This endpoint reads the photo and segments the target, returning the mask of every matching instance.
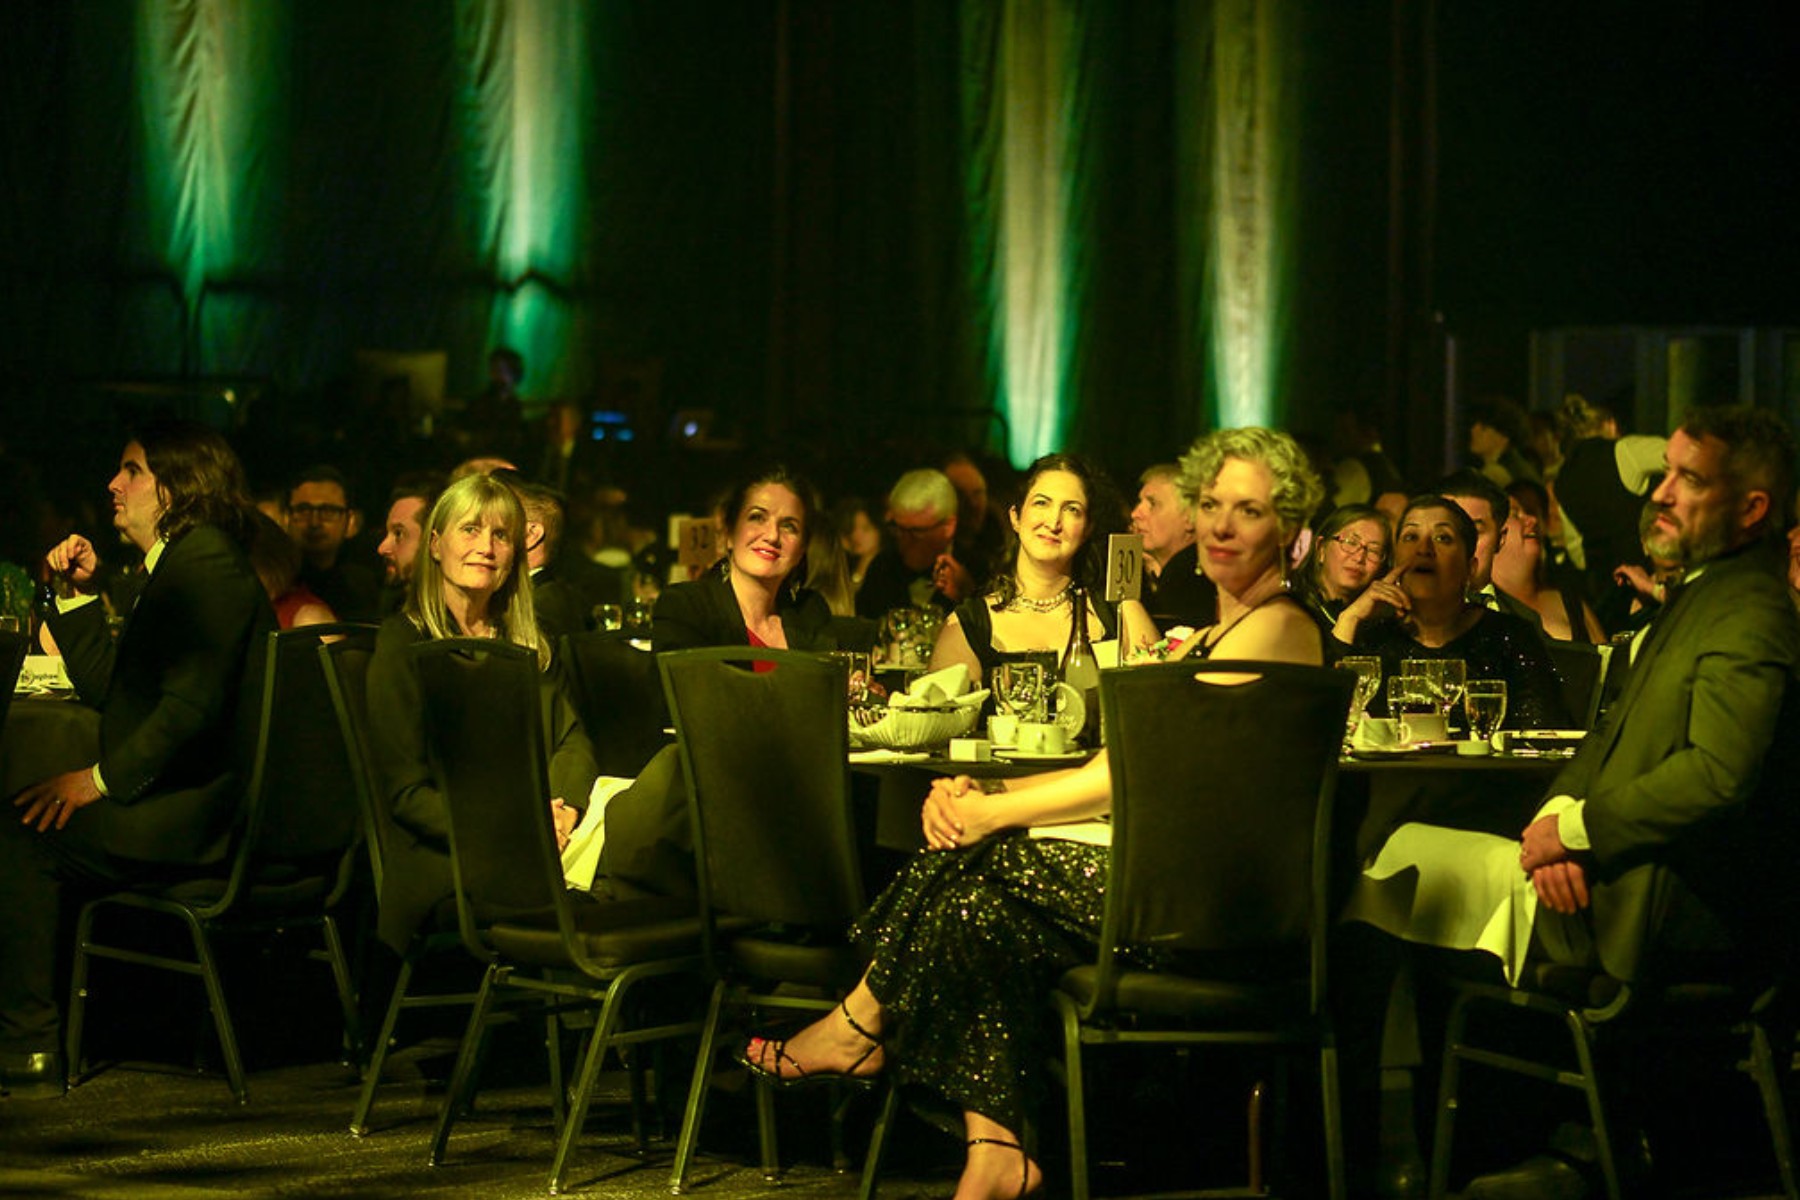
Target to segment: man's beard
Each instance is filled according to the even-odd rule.
[[[1719,518],[1698,526],[1677,527],[1673,532],[1665,532],[1654,525],[1644,539],[1645,548],[1654,557],[1676,563],[1685,569],[1691,569],[1717,558],[1730,548],[1730,532],[1728,524],[1719,513]]]

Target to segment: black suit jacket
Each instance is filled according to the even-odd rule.
[[[97,818],[99,844],[112,854],[129,859],[171,863],[204,863],[222,858],[237,820],[257,719],[266,635],[277,626],[265,592],[238,545],[221,529],[201,525],[167,544],[115,643],[107,631],[104,605],[94,602],[48,618],[78,695],[101,712],[99,769],[109,797],[87,810]]]
[[[659,596],[653,612],[653,644],[657,651],[716,646],[748,646],[749,640],[744,618],[727,578],[711,572],[699,580],[672,585]],[[829,651],[837,648],[828,607],[819,593],[804,589],[791,598],[785,591],[778,607],[789,649],[806,651]]]
[[[449,852],[448,806],[431,770],[425,742],[421,692],[406,649],[426,637],[405,614],[395,614],[382,623],[368,675],[369,751],[385,810],[383,891],[379,898],[378,933],[382,940],[400,953],[436,906],[454,895]],[[546,673],[540,693],[551,794],[584,811],[598,771],[591,747],[554,673]]]
[[[531,574],[532,597],[540,632],[553,647],[558,646],[565,635],[584,631],[591,627],[589,616],[592,606],[581,591],[567,580],[559,576],[557,567],[551,564]]]
[[[1778,557],[1760,545],[1715,560],[1670,602],[1646,635],[1620,696],[1553,785],[1552,792],[1582,798],[1595,878],[1591,910],[1596,949],[1607,972],[1628,981],[1654,971],[1653,949],[1691,950],[1750,949],[1781,956],[1794,936],[1796,823],[1795,743],[1800,743],[1800,695],[1793,686],[1800,666],[1800,621],[1787,594]],[[1685,934],[1711,928],[1731,936],[1730,944],[1683,944]]]

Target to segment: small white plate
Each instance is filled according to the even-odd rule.
[[[1056,762],[1080,760],[1087,757],[1088,752],[1080,749],[1069,750],[1059,753],[1034,753],[1022,751],[1015,748],[996,748],[993,752],[996,758],[1012,761],[1025,762]]]

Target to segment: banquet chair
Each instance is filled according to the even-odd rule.
[[[1430,1196],[1438,1200],[1446,1195],[1462,1088],[1462,1064],[1473,1063],[1578,1091],[1583,1097],[1594,1136],[1595,1159],[1609,1200],[1619,1200],[1624,1193],[1617,1146],[1601,1086],[1601,1065],[1609,1060],[1621,1066],[1632,1060],[1665,1062],[1676,1047],[1718,1046],[1731,1051],[1725,1061],[1751,1077],[1760,1100],[1784,1197],[1800,1200],[1790,1116],[1784,1092],[1793,1057],[1792,1018],[1781,988],[1749,971],[1741,960],[1688,964],[1658,982],[1630,985],[1596,970],[1529,962],[1519,987],[1461,979],[1450,980],[1455,996],[1448,1015],[1430,1175]],[[1474,1022],[1477,1014],[1504,1015],[1510,1030],[1521,1014],[1538,1023],[1558,1023],[1568,1035],[1566,1056],[1527,1055],[1504,1033],[1491,1042],[1485,1036],[1497,1027]],[[1660,870],[1646,863],[1635,870]]]
[[[428,752],[447,804],[459,926],[464,947],[486,967],[432,1140],[429,1162],[441,1164],[454,1122],[473,1095],[478,1065],[491,1026],[521,1010],[545,1016],[550,1047],[552,1107],[562,1128],[548,1186],[558,1193],[607,1051],[692,1035],[701,1029],[698,1019],[684,1017],[640,1023],[627,1021],[628,1006],[645,984],[671,976],[697,977],[700,967],[700,925],[689,899],[602,903],[566,888],[552,824],[538,658],[532,650],[492,640],[457,638],[422,642],[409,650],[421,684]],[[566,1113],[559,1044],[564,1012],[595,1012]],[[689,997],[678,992],[652,997],[687,1010]]]
[[[1330,1196],[1345,1196],[1337,1053],[1327,1002],[1328,886],[1333,794],[1344,719],[1355,681],[1345,672],[1297,665],[1222,661],[1155,665],[1103,673],[1101,691],[1112,783],[1110,871],[1096,960],[1065,972],[1051,996],[1064,1033],[1060,1069],[1066,1086],[1072,1196],[1090,1196],[1083,1056],[1089,1048],[1159,1045],[1175,1048],[1239,1044],[1318,1054]],[[1257,1147],[1252,1146],[1252,1183],[1258,1170]]]
[[[199,977],[203,983],[230,1086],[240,1104],[248,1101],[244,1069],[215,954],[215,937],[270,936],[292,928],[317,928],[323,947],[310,956],[328,961],[342,1013],[345,1042],[353,1061],[362,1056],[358,1006],[337,920],[353,892],[361,833],[353,772],[336,729],[317,648],[327,639],[372,646],[374,626],[330,623],[274,632],[268,635],[255,745],[241,821],[229,856],[219,873],[103,895],[84,904],[77,923],[66,1039],[70,1070],[79,1075],[92,958],[105,958]],[[123,908],[177,920],[187,929],[193,950],[190,958],[143,949],[137,936],[107,941],[96,932],[101,914]]]
[[[360,638],[325,642],[318,650],[342,742],[349,762],[362,823],[362,842],[366,852],[374,896],[381,896],[385,872],[385,850],[395,832],[373,774],[367,740],[367,670],[374,651],[373,639]],[[417,994],[412,991],[413,974],[425,960],[455,957],[466,963],[452,909],[444,922],[417,935],[402,956],[380,1030],[369,1052],[358,1102],[349,1127],[355,1136],[367,1135],[369,1118],[400,1014],[415,1009],[472,1005],[477,995],[469,990],[437,991]]]
[[[1552,640],[1545,643],[1561,683],[1561,693],[1567,713],[1578,729],[1589,730],[1593,728],[1601,700],[1611,647],[1597,647],[1583,643]]]
[[[562,639],[560,660],[570,682],[572,695],[582,725],[594,747],[600,774],[634,779],[654,754],[668,743],[666,714],[654,654],[633,644],[633,635],[621,630],[569,634]]]
[[[658,658],[688,788],[707,970],[713,985],[670,1186],[682,1193],[694,1157],[719,1035],[730,1014],[761,1010],[830,1011],[858,982],[867,962],[845,941],[846,927],[866,907],[853,826],[849,786],[845,667],[825,656],[745,647],[720,647],[665,653]],[[758,1079],[757,1100],[762,1168],[771,1181],[780,1173],[770,1085]],[[834,1105],[831,1130],[834,1164],[842,1168],[842,1104]],[[879,1131],[864,1168],[864,1195],[871,1189],[878,1160]]]

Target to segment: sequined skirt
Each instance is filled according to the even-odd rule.
[[[902,1082],[931,1088],[960,1108],[980,1113],[1014,1129],[1042,1100],[1044,1062],[1052,1037],[1048,990],[1065,969],[1093,960],[1103,908],[1108,849],[1018,833],[985,840],[965,850],[919,854],[854,926],[851,935],[872,957],[869,985],[890,1018],[898,1018],[892,1059]]]

